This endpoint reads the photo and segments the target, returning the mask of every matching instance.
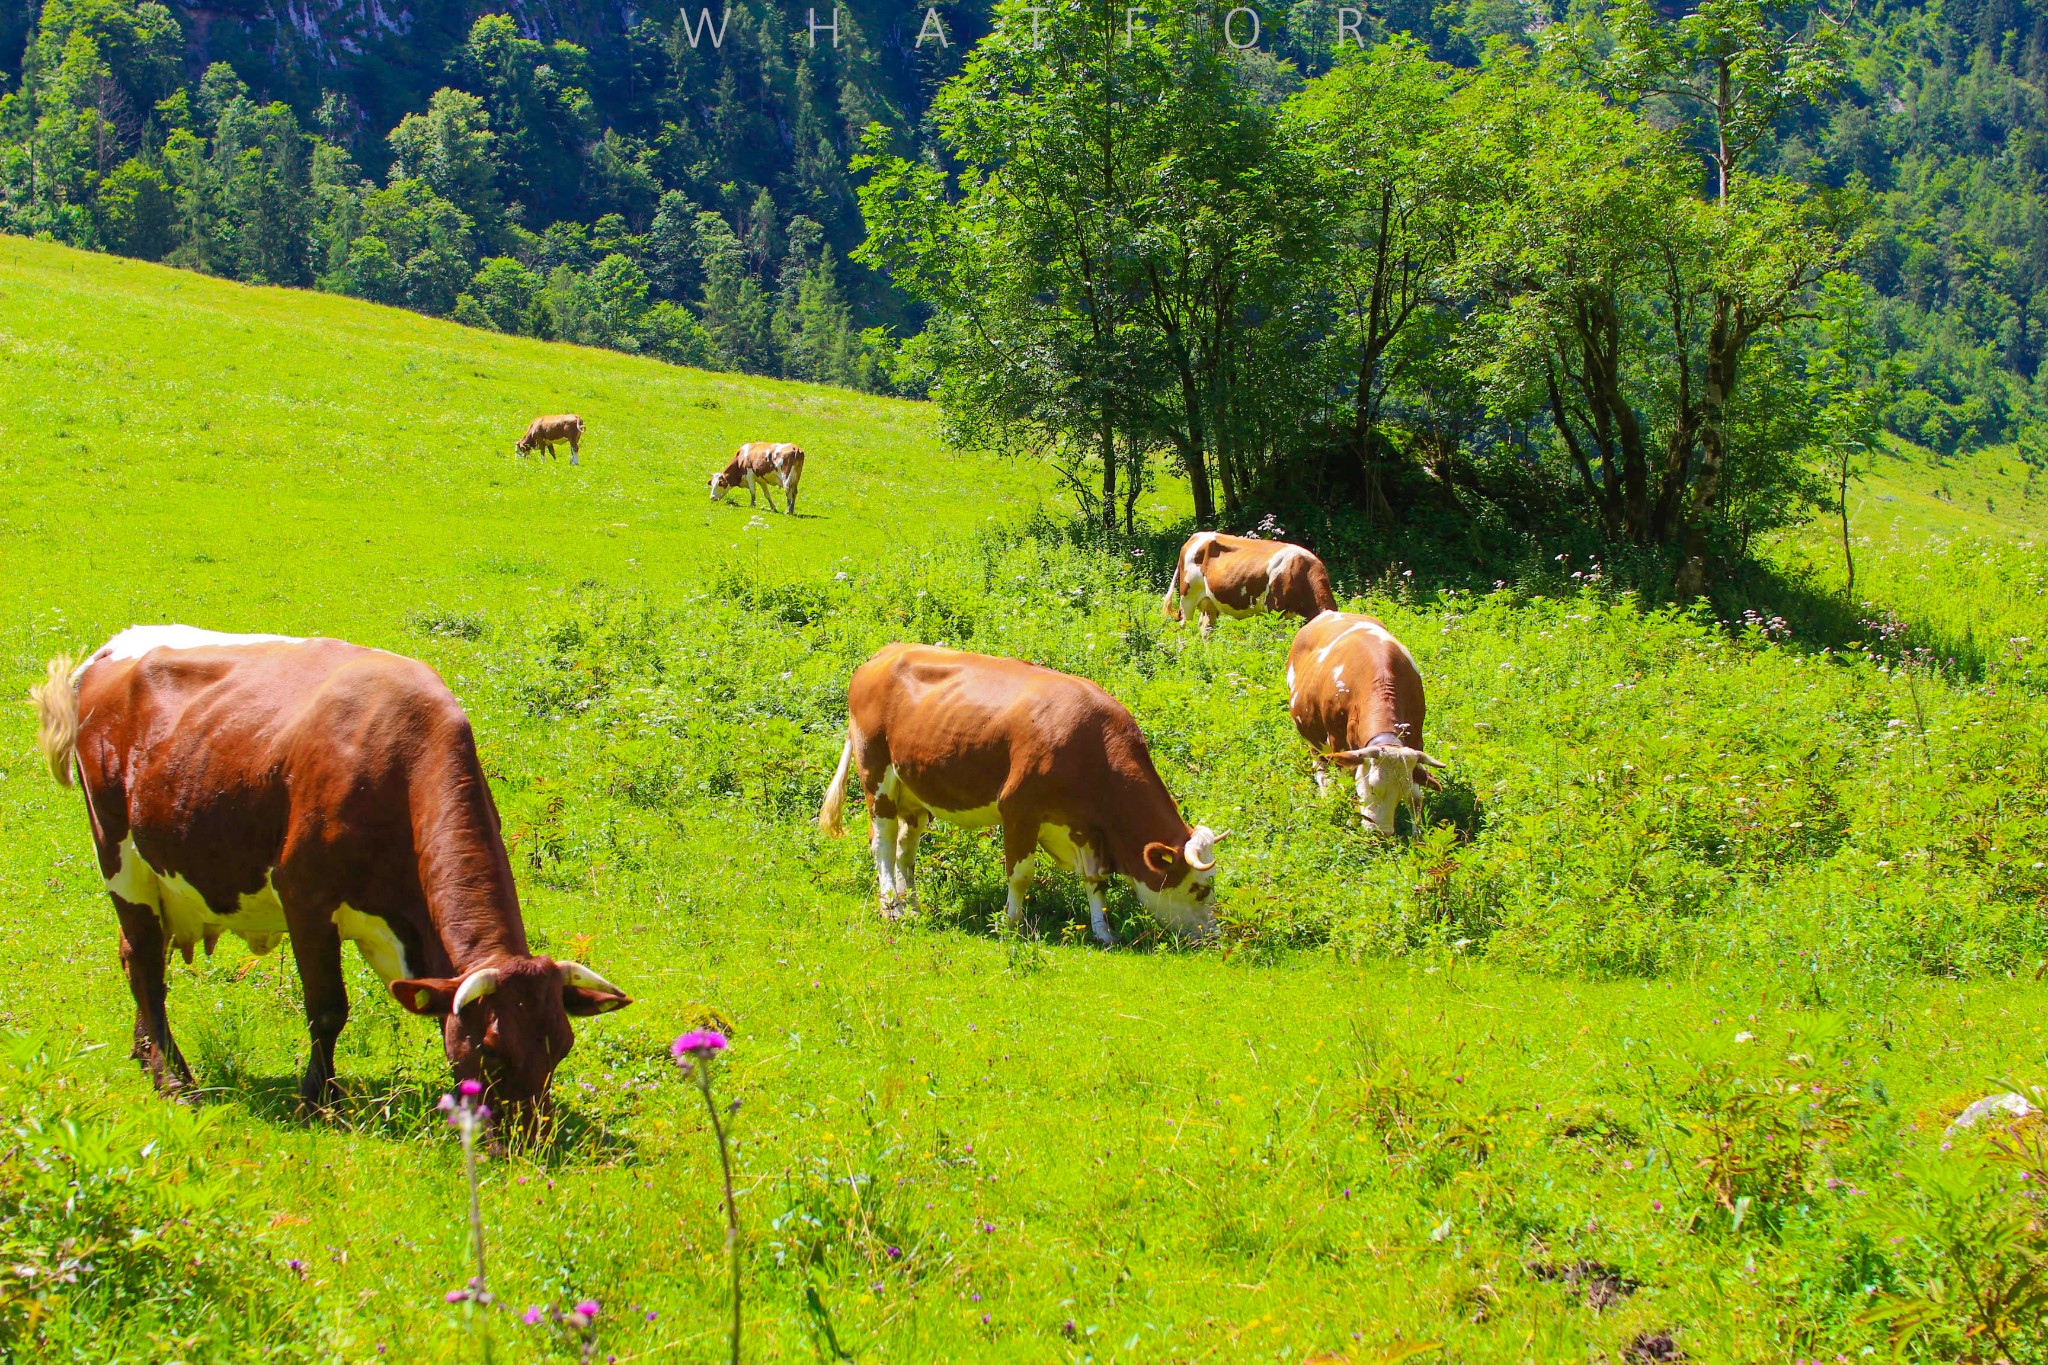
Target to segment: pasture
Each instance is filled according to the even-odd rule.
[[[1336,585],[1410,644],[1430,687],[1429,749],[1454,765],[1418,839],[1375,841],[1345,800],[1318,801],[1284,706],[1285,621],[1224,622],[1208,644],[1158,616],[1173,537],[1094,546],[1072,537],[1035,468],[944,451],[920,406],[498,336],[331,297],[264,290],[8,238],[0,257],[0,672],[18,698],[49,658],[143,621],[339,636],[430,661],[468,706],[503,817],[535,948],[579,957],[636,997],[631,1010],[586,1021],[555,1085],[565,1113],[558,1142],[486,1165],[492,1287],[510,1308],[598,1300],[593,1360],[722,1359],[723,1232],[708,1125],[666,1056],[684,1027],[727,1028],[752,1360],[1739,1360],[1889,1355],[1901,1319],[1908,1355],[2040,1360],[2048,1345],[2025,1279],[2048,1259],[2031,1196],[2048,1171],[1945,1124],[1981,1095],[2048,1083],[2048,703],[2041,569],[2025,498],[1963,539],[1944,523],[1881,528],[1860,552],[1891,607],[1943,637],[1993,641],[1980,666],[1950,670],[1637,604],[1562,567],[1480,594],[1389,576]],[[0,728],[0,1144],[0,1354],[76,1361],[477,1361],[467,1310],[442,1302],[468,1276],[460,1150],[433,1104],[449,1083],[438,1039],[347,955],[354,1012],[336,1057],[349,1100],[327,1121],[292,1115],[306,1036],[288,953],[253,959],[237,938],[171,972],[170,1019],[205,1091],[193,1106],[161,1104],[126,1055],[131,1011],[78,797],[48,781],[24,706]],[[921,921],[880,920],[858,812],[838,843],[810,824],[839,750],[850,668],[897,637],[1013,654],[1096,678],[1131,707],[1189,817],[1235,830],[1218,868],[1222,945],[1185,951],[1151,934],[1127,889],[1110,904],[1125,947],[1089,947],[1078,883],[1041,877],[1029,936],[999,933],[1002,875],[994,836],[939,828],[925,842]],[[751,439],[799,441],[810,457],[797,518],[709,502],[707,478]],[[527,419],[562,410],[587,421],[581,465],[512,456]],[[499,1314],[497,1360],[576,1360],[580,1346]],[[1824,538],[1786,545],[1826,575]]]

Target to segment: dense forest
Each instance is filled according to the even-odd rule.
[[[0,228],[254,281],[333,290],[501,330],[621,348],[684,363],[941,397],[960,439],[1055,454],[1094,516],[1126,521],[1158,458],[1188,473],[1203,520],[1241,519],[1288,488],[1354,500],[1378,518],[1422,502],[1572,500],[1607,541],[1663,555],[1689,588],[1756,534],[1825,505],[1879,427],[1943,453],[2008,441],[2032,464],[2046,461],[2048,6],[2037,0],[1886,4],[1860,12],[1715,0],[1686,15],[1639,0],[1548,6],[1538,0],[1131,10],[1086,0],[1055,7],[808,6],[535,7],[490,14],[451,4],[213,11],[140,0],[0,0]]]

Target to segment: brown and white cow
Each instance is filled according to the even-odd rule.
[[[757,505],[757,492],[779,487],[784,494],[786,512],[792,516],[805,459],[804,450],[792,443],[751,442],[742,445],[725,468],[711,477],[710,496],[713,501],[723,501],[731,489],[744,486],[750,494],[750,505]],[[770,510],[775,510],[773,494],[769,493]]]
[[[1010,922],[1019,921],[1039,850],[1086,882],[1092,931],[1105,946],[1115,941],[1104,915],[1102,883],[1113,874],[1129,877],[1147,910],[1175,931],[1204,935],[1213,929],[1214,848],[1224,836],[1186,823],[1153,766],[1144,738],[1128,710],[1093,682],[1028,663],[913,643],[888,644],[853,673],[849,686],[849,733],[819,816],[820,829],[838,838],[850,770],[856,769],[868,810],[883,913],[890,917],[916,909],[915,864],[919,840],[933,816],[962,827],[1002,826]]]
[[[1295,614],[1306,620],[1337,606],[1323,561],[1307,549],[1287,542],[1262,540],[1205,531],[1193,535],[1182,548],[1162,608],[1168,618],[1184,621],[1199,612],[1203,636],[1208,636],[1218,615],[1241,618],[1269,610]]]
[[[1314,771],[1319,792],[1327,792],[1328,765],[1353,768],[1361,819],[1366,828],[1393,836],[1398,806],[1409,806],[1412,827],[1420,829],[1422,788],[1441,789],[1431,770],[1447,766],[1423,751],[1424,688],[1410,651],[1373,617],[1327,610],[1302,627],[1292,642],[1286,673],[1290,714],[1299,733],[1315,752]]]
[[[569,1017],[613,1011],[632,1002],[588,967],[531,953],[497,814],[464,711],[432,668],[407,658],[330,639],[218,634],[182,625],[124,630],[75,669],[57,658],[34,696],[40,712],[40,748],[60,784],[80,780],[100,868],[120,922],[120,954],[136,1007],[133,1054],[166,1094],[194,1084],[173,1038],[166,1013],[166,956],[234,932],[260,955],[290,937],[313,1040],[299,1094],[307,1106],[323,1105],[335,1092],[333,1049],[348,1013],[340,946],[350,939],[404,1009],[442,1020],[445,1048],[457,1079],[480,1079],[498,1102],[538,1115],[553,1071],[574,1043]]]
[[[573,413],[536,417],[515,446],[515,453],[523,455],[542,449],[550,458],[554,457],[556,444],[566,442],[571,450],[570,462],[573,466],[579,463],[580,439],[584,429],[583,419]]]

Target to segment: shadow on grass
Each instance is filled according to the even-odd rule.
[[[1447,492],[1431,480],[1413,474],[1396,499],[1405,509],[1390,521],[1375,522],[1340,495],[1318,500],[1296,494],[1249,504],[1219,529],[1302,544],[1324,559],[1340,600],[1369,594],[1421,605],[1450,596],[1508,590],[1527,597],[1569,599],[1593,585],[1604,595],[1630,594],[1649,607],[1672,605],[1676,557],[1664,548],[1606,544],[1569,496],[1524,471],[1491,470],[1501,486],[1483,488],[1477,478]],[[1781,644],[1811,651],[1853,652],[1875,644],[1873,608],[1727,544],[1722,546],[1723,570],[1706,599],[1712,616],[1732,631],[1783,621]],[[1178,551],[1197,528],[1191,520],[1127,536],[1079,519],[1042,513],[1023,534],[1065,541],[1100,553],[1136,577],[1135,586],[1160,595],[1171,580]],[[1997,662],[2001,645],[1908,617],[1890,649],[1927,649],[1940,671],[1962,682],[1982,682]]]
[[[446,1128],[446,1118],[438,1107],[441,1095],[452,1088],[452,1082],[427,1082],[403,1072],[392,1072],[380,1077],[339,1077],[341,1097],[314,1115],[299,1108],[299,1075],[277,1076],[229,1075],[223,1084],[202,1087],[193,1098],[199,1103],[238,1103],[259,1120],[281,1126],[323,1125],[357,1135],[393,1141],[407,1141]],[[504,1150],[550,1169],[594,1162],[617,1162],[637,1154],[633,1140],[610,1129],[600,1120],[563,1101],[558,1091],[555,1107],[538,1137],[504,1133]]]

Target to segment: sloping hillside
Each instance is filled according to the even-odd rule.
[[[327,296],[258,289],[0,238],[0,672],[18,695],[46,659],[145,620],[343,635],[432,661],[475,720],[536,947],[592,963],[637,1003],[577,1027],[554,1144],[484,1164],[497,1359],[718,1359],[726,1289],[715,1148],[666,1051],[679,1030],[713,1021],[734,1035],[717,1084],[734,1113],[749,1359],[989,1360],[1795,1358],[1890,1349],[1873,1305],[1918,1315],[1929,1359],[1978,1351],[1984,1314],[1939,1288],[1960,1263],[2003,1284],[2048,1254],[2025,1193],[2047,1176],[1943,1126],[1986,1092],[2048,1083],[2048,991],[2030,979],[2047,948],[2048,722],[2032,655],[1982,685],[1638,607],[1603,586],[1356,598],[1411,644],[1431,689],[1428,747],[1453,765],[1419,838],[1377,841],[1341,797],[1319,802],[1282,706],[1287,620],[1228,623],[1208,643],[1158,617],[1163,565],[1143,541],[1090,546],[1032,511],[1045,491],[1031,468],[943,452],[921,407],[484,334]],[[253,958],[237,939],[171,970],[170,1019],[205,1091],[191,1108],[163,1105],[126,1057],[132,1015],[78,797],[49,783],[21,708],[0,729],[0,1132],[1,1355],[73,1361],[479,1359],[473,1315],[445,1298],[469,1278],[461,1155],[434,1102],[450,1082],[438,1039],[348,957],[354,1011],[338,1052],[347,1101],[313,1123],[291,1113],[306,1037],[290,953]],[[840,743],[849,669],[892,637],[964,643],[1094,676],[1129,705],[1189,814],[1236,829],[1222,850],[1223,942],[1187,951],[1161,941],[1127,893],[1111,906],[1126,947],[1088,948],[1072,880],[1041,883],[1028,936],[996,931],[1002,876],[992,835],[940,829],[923,855],[924,919],[889,925],[875,913],[861,819],[837,842],[810,823]],[[811,455],[798,518],[710,503],[704,481],[742,438],[795,438]],[[583,465],[514,458],[510,442],[530,415],[564,408],[590,421]],[[516,1316],[589,1299],[600,1312],[583,1330]],[[2024,1351],[2043,1345],[2034,1319],[1993,1323]]]

